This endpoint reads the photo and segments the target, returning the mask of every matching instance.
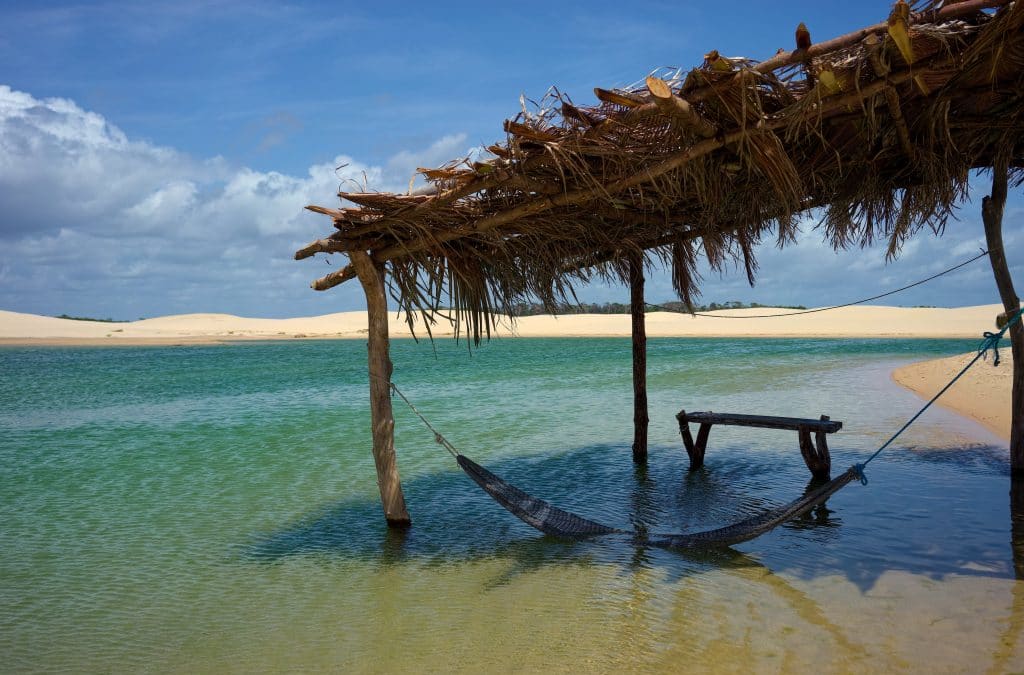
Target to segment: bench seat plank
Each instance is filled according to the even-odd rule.
[[[818,432],[833,433],[839,431],[842,427],[842,421],[823,420],[806,418],[797,418],[757,415],[705,412],[698,412],[690,413],[680,412],[679,417],[690,422],[793,430],[807,429]]]

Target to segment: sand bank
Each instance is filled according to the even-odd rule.
[[[367,318],[365,311],[345,312],[312,317],[281,319],[246,318],[225,314],[187,314],[120,323],[77,321],[0,310],[0,344],[174,344],[248,340],[365,338]],[[990,329],[1000,309],[999,304],[948,309],[859,306],[823,312],[772,318],[750,318],[758,315],[787,313],[793,310],[775,309],[730,310],[715,312],[713,317],[657,312],[647,314],[647,334],[651,337],[978,337],[982,331]],[[629,315],[524,316],[513,325],[504,323],[495,334],[500,337],[629,337],[631,328]],[[392,315],[391,336],[406,337],[412,335],[404,319]],[[452,337],[455,327],[445,322],[433,327],[434,336]],[[421,324],[417,325],[417,335],[426,335]]]
[[[1011,417],[1011,379],[1013,363],[1008,341],[1004,341],[1000,354],[1002,363],[997,367],[993,367],[991,357],[974,365],[957,383],[938,400],[937,404],[975,420],[1005,440],[1009,440]],[[925,399],[930,399],[947,383],[974,357],[975,352],[962,355],[910,364],[893,371],[893,378],[897,383],[909,389]]]

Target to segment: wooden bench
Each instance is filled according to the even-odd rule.
[[[807,466],[815,478],[830,478],[831,461],[827,444],[826,435],[842,429],[842,422],[830,420],[828,416],[822,415],[819,420],[800,418],[706,412],[687,413],[684,409],[676,415],[684,444],[690,460],[690,470],[693,471],[703,466],[707,440],[711,427],[716,424],[778,429],[794,430],[798,431],[800,451]],[[690,422],[700,423],[696,441],[692,437],[689,426]],[[815,437],[813,444],[810,435],[813,430]]]

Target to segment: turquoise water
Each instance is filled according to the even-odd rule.
[[[398,460],[414,527],[404,534],[383,527],[371,454],[363,342],[333,341],[146,348],[0,348],[0,654],[3,671],[170,672],[332,671],[358,672],[679,670],[952,671],[1003,671],[1024,668],[1024,587],[1015,579],[1006,447],[973,424],[937,408],[869,467],[869,486],[851,485],[810,516],[732,549],[697,555],[637,547],[620,537],[571,544],[544,537],[510,516],[474,486],[413,416],[396,401]],[[730,340],[658,339],[650,341],[651,456],[646,470],[631,463],[632,417],[629,341],[619,339],[495,340],[470,353],[463,344],[394,341],[395,382],[461,451],[529,492],[582,515],[618,527],[676,533],[718,526],[799,496],[809,480],[792,432],[715,427],[703,470],[689,474],[673,416],[680,408],[814,417],[828,413],[845,427],[829,439],[836,470],[862,460],[922,404],[888,380],[892,368],[910,361],[970,351],[975,340]]]

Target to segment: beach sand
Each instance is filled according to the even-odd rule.
[[[794,310],[776,309],[729,310],[714,312],[714,317],[661,312],[648,313],[646,323],[648,337],[978,337],[994,325],[994,318],[1001,310],[999,304],[949,309],[858,306],[822,312],[774,318],[750,318],[758,315],[790,313]],[[0,310],[0,344],[175,344],[243,340],[365,338],[368,318],[365,311],[345,312],[312,317],[281,319],[246,318],[225,314],[187,314],[120,323],[77,321]],[[582,315],[522,317],[514,325],[504,322],[494,334],[499,337],[629,337],[632,323],[628,315]],[[411,331],[403,318],[391,314],[391,336],[408,337]],[[448,337],[454,335],[454,325],[444,323],[433,326],[434,336]],[[422,323],[416,322],[416,335],[426,336]]]
[[[1008,341],[1004,341],[1000,352],[1001,362],[998,367],[993,367],[991,353],[985,361],[979,361],[952,387],[938,400],[937,404],[977,421],[1004,440],[1009,440],[1011,417],[1011,379],[1013,363]],[[959,372],[977,354],[969,353],[951,357],[915,363],[896,369],[893,373],[893,380],[927,400],[933,396]]]

